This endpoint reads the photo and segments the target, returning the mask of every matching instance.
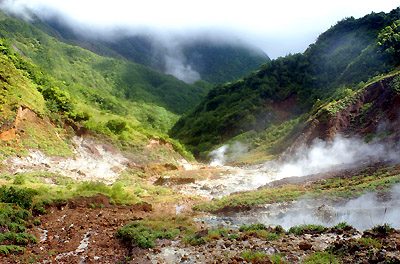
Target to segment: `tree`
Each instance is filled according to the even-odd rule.
[[[400,20],[397,20],[390,26],[385,27],[379,34],[378,37],[378,45],[383,48],[384,51],[388,53],[392,56],[393,56],[397,65],[400,61],[399,59],[400,55]]]

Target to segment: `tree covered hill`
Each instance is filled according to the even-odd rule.
[[[62,124],[70,124],[74,123],[92,133],[102,135],[124,148],[137,151],[143,150],[150,140],[155,138],[172,144],[176,150],[185,155],[187,154],[179,144],[168,137],[167,132],[173,125],[181,114],[200,101],[206,95],[207,87],[203,85],[189,85],[171,76],[166,75],[147,67],[126,60],[100,56],[80,47],[64,43],[42,31],[33,25],[0,12],[0,35],[2,56],[1,61],[0,83],[6,87],[2,90],[1,103],[0,133],[7,133],[13,123],[17,122],[19,108],[30,110],[39,118],[31,123],[41,123],[40,118],[47,120],[41,129],[37,127],[30,130],[26,145],[11,146],[9,141],[1,141],[0,152],[0,160],[15,151],[19,152],[26,148],[32,147],[44,150],[49,150],[48,154],[62,153],[62,151],[54,151],[54,144],[48,141],[43,133],[50,130],[59,135],[63,144],[58,144],[60,140],[53,140],[59,145],[68,144],[68,136],[63,137],[64,130]]]
[[[152,68],[162,72],[168,72],[167,56],[171,56],[180,61],[183,65],[188,66],[194,71],[200,74],[201,80],[211,83],[221,83],[238,79],[248,74],[270,60],[268,56],[258,48],[249,45],[239,41],[231,40],[213,40],[209,37],[200,35],[196,37],[181,40],[172,38],[170,40],[166,39],[160,39],[153,35],[139,34],[129,36],[129,33],[122,31],[121,34],[115,34],[111,37],[86,37],[74,30],[64,22],[56,18],[48,19],[41,19],[37,18],[34,24],[45,31],[63,41],[73,43],[90,50],[100,55],[126,59]]]
[[[180,140],[191,148],[196,155],[203,156],[212,148],[232,138],[249,131],[259,132],[269,128],[274,125],[279,125],[310,111],[313,106],[322,104],[343,93],[347,89],[354,90],[364,86],[359,82],[365,82],[372,77],[389,72],[399,64],[399,57],[388,49],[379,45],[378,37],[382,37],[382,31],[400,18],[400,7],[388,13],[373,13],[359,19],[347,18],[339,22],[324,33],[320,35],[315,43],[310,45],[304,53],[289,55],[272,61],[264,65],[257,71],[244,78],[234,82],[216,86],[197,107],[181,118],[171,130],[170,135]]]

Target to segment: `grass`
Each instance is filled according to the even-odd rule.
[[[198,231],[199,232],[190,232],[185,235],[182,240],[185,244],[188,244],[194,246],[205,244],[213,240],[217,240],[221,238],[226,238],[231,240],[235,240],[239,238],[239,235],[232,230],[231,229],[223,228],[214,228],[214,229]]]
[[[258,263],[269,260],[269,258],[267,254],[261,251],[256,251],[246,250],[241,253],[241,257],[246,261],[253,263]]]
[[[376,249],[380,249],[382,248],[382,244],[381,241],[378,240],[373,238],[363,237],[356,240],[356,244],[358,244],[364,247],[371,247]]]
[[[304,225],[294,226],[290,228],[288,232],[293,234],[295,235],[312,234],[319,234],[323,233],[328,230],[327,228],[321,225],[316,225],[311,224],[307,225]]]
[[[339,264],[340,262],[333,254],[326,252],[316,252],[306,258],[303,263],[306,264]]]
[[[116,235],[119,239],[125,243],[130,246],[136,246],[142,248],[154,248],[157,239],[173,239],[179,235],[183,232],[189,232],[194,229],[194,225],[192,221],[188,218],[184,217],[165,217],[162,219],[150,219],[135,221],[124,226],[117,231]]]
[[[388,167],[371,172],[367,169],[359,174],[355,176],[347,178],[332,178],[315,182],[304,186],[300,185],[286,185],[278,187],[264,188],[252,191],[237,193],[218,199],[198,204],[193,207],[194,210],[216,213],[226,211],[234,211],[241,210],[260,205],[296,200],[301,197],[311,198],[316,197],[324,197],[336,199],[339,198],[350,198],[359,196],[368,191],[381,190],[389,188],[395,184],[400,182],[400,168],[396,167]]]
[[[168,188],[160,186],[155,186],[147,181],[141,174],[131,170],[124,172],[118,180],[113,184],[109,185],[99,182],[77,182],[68,177],[63,176],[53,173],[39,171],[35,172],[20,173],[15,175],[5,173],[0,175],[0,183],[6,186],[11,186],[17,188],[27,188],[34,189],[37,194],[34,198],[34,203],[43,203],[48,204],[54,201],[67,200],[80,196],[88,197],[102,194],[110,198],[110,202],[116,204],[132,204],[139,203],[144,201],[150,203],[169,203],[178,202],[182,199],[182,195]]]

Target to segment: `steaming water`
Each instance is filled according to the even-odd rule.
[[[346,222],[359,230],[363,230],[368,229],[374,226],[387,223],[396,228],[400,228],[400,185],[397,185],[388,192],[384,194],[372,193],[368,193],[357,198],[344,202],[340,203],[324,200],[309,200],[305,199],[296,202],[268,205],[263,208],[256,209],[241,213],[232,214],[228,216],[213,216],[199,219],[213,226],[218,225],[229,225],[238,226],[243,224],[258,223],[262,223],[266,225],[280,225],[287,229],[295,225],[310,224],[320,224],[326,226],[332,226],[341,222]]]
[[[323,173],[351,167],[361,167],[373,162],[399,162],[400,152],[399,144],[395,145],[387,145],[375,143],[368,144],[357,138],[345,138],[338,136],[331,142],[325,142],[317,139],[311,146],[299,148],[294,154],[283,162],[272,161],[262,165],[243,168],[225,167],[224,163],[231,160],[230,153],[236,154],[245,148],[238,144],[231,146],[225,145],[211,152],[212,161],[210,165],[215,166],[221,166],[228,169],[229,173],[217,179],[205,180],[190,184],[184,187],[183,192],[191,194],[195,193],[210,198],[219,198],[235,192],[254,190],[271,182],[290,177],[304,177],[314,174]],[[263,208],[259,208],[249,212],[233,214],[228,217],[210,217],[202,219],[211,225],[230,224],[236,225],[260,222],[269,225],[281,225],[285,228],[302,224],[321,224],[326,226],[333,225],[344,221],[361,230],[380,224],[388,223],[395,227],[400,229],[400,185],[390,190],[388,199],[382,199],[373,192],[340,204],[324,200],[301,200],[293,203],[269,205]]]
[[[330,142],[326,142],[321,140],[315,140],[311,146],[305,146],[301,147],[290,157],[283,162],[273,161],[257,166],[238,168],[224,166],[225,163],[233,160],[238,156],[245,153],[248,149],[243,144],[237,143],[222,146],[210,153],[212,160],[210,165],[228,169],[228,174],[216,179],[200,181],[186,186],[183,192],[193,194],[193,193],[210,198],[218,198],[236,192],[253,190],[268,183],[290,177],[302,177],[314,174],[329,172],[334,170],[360,166],[364,166],[372,161],[380,161],[384,162],[399,161],[400,153],[400,145],[387,145],[375,143],[368,144],[358,138],[345,138],[339,135]]]
[[[279,179],[279,175],[273,172],[272,168],[268,168],[263,166],[256,166],[243,168],[224,166],[222,167],[229,173],[216,179],[208,180],[204,180],[189,184],[180,191],[187,194],[195,194],[209,198],[219,198],[235,192],[253,190],[275,180]]]

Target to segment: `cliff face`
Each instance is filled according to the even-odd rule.
[[[366,140],[373,140],[398,141],[400,138],[400,93],[399,89],[400,79],[400,74],[393,74],[367,85],[353,94],[339,100],[324,105],[318,109],[314,115],[310,117],[302,133],[296,140],[294,145],[298,145],[304,143],[309,143],[316,138],[327,140],[333,139],[338,133],[347,136],[358,136],[366,138]]]

